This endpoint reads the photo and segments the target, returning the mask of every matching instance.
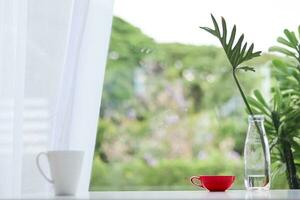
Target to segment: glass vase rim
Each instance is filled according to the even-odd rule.
[[[258,114],[254,114],[256,115],[248,115],[248,121],[263,121],[264,119],[264,115]]]

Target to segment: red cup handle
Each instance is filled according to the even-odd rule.
[[[200,187],[204,188],[201,182],[201,181],[198,176],[193,176],[190,178],[190,182],[195,185],[199,187]],[[198,183],[194,182],[195,179],[197,179]]]

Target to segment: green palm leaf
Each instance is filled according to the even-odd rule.
[[[261,52],[262,51],[253,52],[254,46],[253,42],[247,50],[247,42],[243,43],[244,41],[244,34],[241,35],[237,41],[235,45],[234,46],[234,42],[236,39],[236,25],[234,25],[230,34],[227,33],[227,25],[225,20],[223,17],[221,18],[222,34],[221,35],[220,28],[214,16],[211,13],[212,22],[213,20],[214,29],[213,29],[206,27],[199,27],[202,29],[208,32],[218,38],[224,50],[229,61],[234,69],[235,69],[242,63],[255,57],[256,57],[260,56]],[[227,43],[227,35],[230,39]]]

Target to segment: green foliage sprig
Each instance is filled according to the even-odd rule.
[[[221,16],[222,25],[220,30],[220,28],[214,16],[211,13],[211,17],[214,25],[214,29],[207,27],[199,27],[204,30],[205,30],[213,35],[218,38],[232,67],[232,71],[233,77],[240,93],[248,111],[251,116],[255,115],[250,106],[241,86],[237,77],[236,72],[240,69],[247,71],[255,71],[253,67],[245,66],[240,65],[244,62],[261,55],[261,51],[254,52],[254,44],[252,43],[248,49],[247,46],[247,42],[244,43],[244,34],[241,35],[234,45],[236,34],[236,25],[234,25],[230,34],[228,42],[227,39],[227,35],[229,35],[227,32],[227,25],[225,19]],[[268,164],[266,149],[265,142],[264,144],[263,134],[256,121],[255,120],[255,125],[260,136],[263,148],[265,166],[269,165]],[[265,173],[269,173],[267,167],[265,169]],[[220,32],[221,28],[223,33]]]
[[[236,36],[236,25],[234,25],[230,34],[230,36],[227,32],[227,25],[225,19],[221,17],[222,24],[221,29],[219,26],[214,16],[211,13],[211,17],[214,25],[214,29],[207,27],[199,27],[204,30],[205,30],[213,35],[218,38],[222,46],[231,65],[233,70],[233,76],[240,93],[246,106],[249,113],[253,115],[252,109],[251,108],[244,93],[242,88],[236,75],[237,70],[241,69],[245,71],[255,71],[253,67],[245,66],[241,66],[242,63],[251,59],[257,57],[261,55],[261,51],[253,52],[254,48],[253,42],[248,49],[247,46],[247,42],[244,43],[244,34],[241,35],[235,45],[234,43]],[[229,36],[229,40],[227,39],[227,35]],[[222,34],[220,30],[221,30],[222,28]]]
[[[284,30],[284,33],[285,37],[283,36],[282,38],[281,36],[277,38],[277,42],[284,46],[272,46],[270,49],[269,47],[269,51],[278,52],[283,54],[289,57],[295,58],[297,60],[298,64],[297,67],[299,71],[300,69],[300,41],[299,43],[300,37],[300,26],[298,26],[298,34],[299,40],[297,37],[294,31],[291,31],[287,29]]]
[[[248,100],[254,113],[262,113],[266,116],[265,125],[271,144],[270,148],[272,155],[272,159],[279,169],[284,168],[290,189],[300,189],[300,181],[297,172],[300,168],[300,153],[300,141],[299,143],[300,135],[300,85],[300,25],[298,28],[299,38],[297,38],[295,32],[285,29],[284,32],[285,37],[278,37],[277,40],[281,46],[272,46],[269,50],[281,53],[287,56],[288,59],[274,59],[272,63],[273,71],[274,76],[277,82],[278,87],[272,88],[272,94],[273,96],[270,103],[263,99],[261,94],[257,91],[254,93],[256,97],[248,97]],[[289,62],[293,59],[297,59],[295,63]]]

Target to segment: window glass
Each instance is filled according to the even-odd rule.
[[[244,189],[243,176],[243,149],[247,128],[247,116],[243,102],[233,81],[231,67],[216,38],[197,28],[201,26],[212,26],[210,12],[217,17],[224,16],[230,25],[236,24],[239,32],[245,33],[246,41],[255,42],[256,50],[267,51],[270,46],[276,44],[276,37],[281,35],[283,29],[289,27],[295,29],[298,24],[289,4],[278,1],[230,1],[164,0],[116,0],[113,21],[111,38],[102,97],[91,183],[91,190],[193,190],[188,178],[193,175],[237,175],[233,189]],[[272,78],[270,67],[272,55],[265,53],[248,64],[256,67],[255,72],[239,72],[239,78],[247,95],[251,95],[254,89],[258,89],[268,97]],[[278,177],[274,188],[285,188],[287,185],[284,174]],[[282,18],[283,14],[277,15],[283,12],[289,17]]]

